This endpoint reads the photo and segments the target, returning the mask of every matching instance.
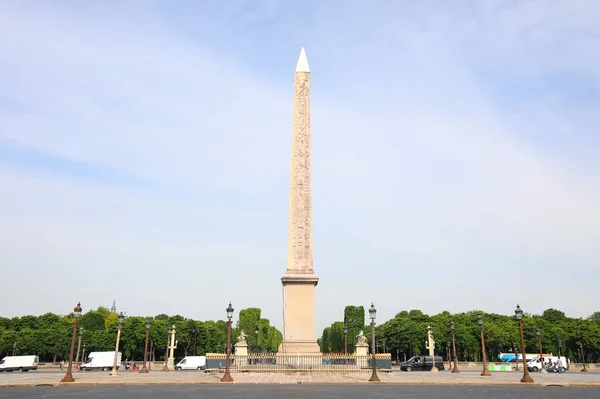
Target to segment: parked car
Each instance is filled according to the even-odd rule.
[[[401,363],[400,368],[403,371],[411,372],[412,371],[430,371],[434,362],[432,356],[413,356],[413,357],[404,362]],[[435,366],[441,371],[445,369],[442,357],[438,356],[435,356]]]

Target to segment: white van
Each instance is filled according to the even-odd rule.
[[[107,371],[113,368],[115,352],[111,351],[109,352],[93,352],[89,353],[87,360],[79,367],[83,371],[98,370],[102,370]],[[117,369],[119,369],[121,365],[121,361],[122,353],[118,351],[117,356]]]
[[[187,356],[175,365],[175,370],[204,370],[206,367],[206,356]]]
[[[528,361],[527,364],[528,371],[534,372],[538,372],[540,370],[549,363],[556,364],[559,358],[558,356],[544,355],[543,359],[545,364],[542,366],[539,355],[534,358]],[[566,370],[568,369],[568,365],[566,357],[561,356],[562,363]]]
[[[39,360],[38,356],[32,355],[27,355],[23,356],[7,356],[0,360],[0,372],[5,371],[14,371],[25,372],[31,370],[37,370]]]

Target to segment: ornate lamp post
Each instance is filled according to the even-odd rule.
[[[61,382],[74,382],[75,380],[72,375],[72,366],[76,336],[78,321],[78,319],[81,315],[82,309],[79,302],[74,309],[74,316],[72,336],[68,366],[67,371]]]
[[[460,373],[457,364],[458,363],[456,350],[455,339],[455,323],[451,321],[450,325],[452,341],[453,362],[454,364],[452,371],[452,373]]]
[[[151,340],[150,343],[150,349],[149,356],[148,369],[150,372],[152,363],[154,360],[154,351],[153,340]]]
[[[376,346],[375,331],[376,310],[373,303],[369,310],[369,316],[371,320],[371,335],[372,341],[371,350],[372,358],[371,362],[372,368],[372,374],[369,380],[371,382],[379,382],[380,380],[377,375],[376,368],[377,367],[376,363],[375,344]]]
[[[82,363],[85,362],[85,356],[86,348],[86,344],[84,341],[83,345],[82,354],[82,358],[81,356]]]
[[[170,338],[172,331],[171,327],[169,327],[168,330],[167,339],[166,350],[164,360],[164,366],[162,371],[166,372],[170,371],[168,365],[168,356],[169,352]]]
[[[16,341],[13,345],[12,356],[15,356],[16,354],[17,348],[17,344]]]
[[[560,339],[558,339],[558,356],[561,357],[562,355],[562,343]]]
[[[519,371],[519,361],[518,357],[517,344],[515,343],[513,343],[513,349],[515,357],[515,371]]]
[[[123,313],[121,312],[118,316],[118,323],[117,336],[114,356],[113,361],[113,367],[110,376],[118,376],[117,366],[118,360],[119,349],[120,335],[123,321],[125,317]]]
[[[260,348],[259,347],[258,342],[259,330],[258,326],[256,326],[254,331],[255,335],[255,353],[258,353]]]
[[[522,358],[524,373],[521,382],[526,383],[532,383],[534,382],[528,371],[527,366],[525,352],[525,343],[524,339],[523,326],[522,322],[523,312],[518,303],[515,312],[515,316],[518,322],[520,335]]]
[[[348,329],[346,325],[344,325],[344,331],[343,329],[344,335],[344,354],[347,355],[348,353],[347,339]]]
[[[588,369],[586,368],[585,357],[583,346],[584,345],[580,342],[579,341],[579,345],[581,356],[581,361],[583,365],[581,372],[588,372]]]
[[[79,327],[79,336],[75,362],[76,366],[78,366],[79,360],[79,356],[82,339],[83,331],[84,330],[83,327]]]
[[[544,371],[544,361],[543,356],[542,341],[541,334],[542,336],[541,329],[538,327],[536,331],[536,335],[538,339],[538,346],[540,359],[541,365],[540,371],[541,373],[543,369]]]
[[[484,376],[491,376],[487,366],[486,354],[485,345],[483,321],[483,318],[480,314],[477,318],[477,322],[479,326],[480,330],[480,335],[482,351],[483,369],[481,374],[479,375]]]
[[[197,339],[197,330],[193,329],[195,330],[192,331],[194,335],[194,342],[193,355],[196,356]]]
[[[149,338],[150,320],[146,320],[146,332],[145,345],[144,358],[143,367],[140,373],[147,373],[149,372],[147,366],[148,348]]]
[[[231,330],[232,320],[234,309],[230,302],[228,307],[226,309],[228,321],[227,324],[228,329],[227,332],[227,337],[226,360],[226,368],[224,376],[219,380],[222,382],[233,382],[233,379],[230,373],[230,366],[231,344]]]

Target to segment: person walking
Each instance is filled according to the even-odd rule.
[[[558,357],[557,364],[558,371],[559,373],[563,373],[564,371],[564,365],[562,360],[561,357]]]

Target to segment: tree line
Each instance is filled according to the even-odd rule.
[[[179,358],[189,355],[203,355],[207,353],[225,353],[227,338],[227,322],[222,320],[214,321],[201,321],[185,318],[179,315],[169,316],[164,313],[153,317],[130,316],[124,319],[121,330],[120,347],[124,359],[143,359],[146,333],[146,320],[150,321],[149,337],[153,350],[152,359],[163,360],[166,351],[168,328],[175,326],[177,345],[174,357]],[[39,356],[41,362],[60,361],[68,359],[74,318],[73,314],[63,315],[49,313],[39,316],[27,316],[8,318],[0,317],[0,354],[12,355],[13,351],[18,355],[35,354]],[[86,353],[93,351],[114,351],[118,325],[118,314],[103,307],[83,313],[79,320],[79,326],[83,327],[82,346],[85,345]],[[247,341],[251,349],[257,351],[276,352],[282,340],[282,333],[271,325],[269,320],[261,317],[261,310],[257,308],[242,309],[232,330],[232,346],[242,328],[247,335]]]
[[[483,316],[486,354],[491,361],[496,361],[500,353],[512,353],[515,343],[520,353],[520,341],[518,325],[513,315],[503,315],[483,312],[478,310],[454,314],[446,311],[430,316],[419,310],[402,311],[375,329],[377,351],[391,353],[393,358],[397,358],[402,361],[413,356],[426,354],[425,343],[429,326],[433,327],[436,353],[448,359],[451,348],[451,338],[450,323],[455,322],[455,332],[456,350],[459,361],[481,361],[480,330],[476,320],[479,315]],[[539,352],[537,333],[538,327],[541,333],[543,353],[560,353],[576,362],[580,361],[580,343],[583,348],[587,362],[600,362],[600,312],[596,312],[587,318],[569,318],[561,311],[554,309],[547,309],[541,315],[523,314],[524,335],[527,353],[535,353]],[[363,307],[347,306],[344,310],[344,321],[335,322],[323,330],[319,343],[323,352],[344,353],[344,326],[348,329],[347,338],[348,352],[353,353],[358,330],[363,330],[370,344],[371,340],[371,326],[365,323],[365,311]]]

